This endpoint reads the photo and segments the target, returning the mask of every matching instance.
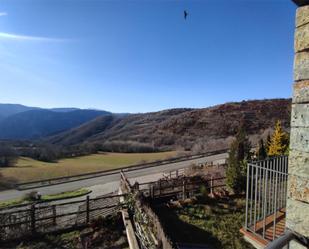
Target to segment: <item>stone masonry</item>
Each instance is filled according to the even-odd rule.
[[[294,83],[291,122],[290,150],[289,163],[288,193],[287,204],[287,227],[302,236],[309,238],[309,1],[293,1],[299,6],[296,13],[296,23],[294,49],[295,50],[294,67]],[[290,244],[290,249],[303,248],[300,244],[294,242]]]

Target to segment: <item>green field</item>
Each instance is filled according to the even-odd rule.
[[[19,159],[16,166],[0,169],[0,173],[5,177],[13,178],[20,182],[39,180],[58,177],[75,175],[80,174],[105,170],[121,168],[122,167],[135,164],[165,159],[176,156],[177,152],[173,151],[173,152],[143,153],[103,153],[67,159],[60,160],[56,163],[51,163],[43,162],[23,157]]]

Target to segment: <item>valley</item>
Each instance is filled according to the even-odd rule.
[[[239,126],[244,126],[252,144],[256,145],[261,137],[265,139],[271,132],[277,120],[281,121],[283,128],[288,132],[290,128],[291,99],[265,99],[263,100],[250,100],[239,102],[232,102],[200,109],[185,108],[171,109],[155,112],[131,114],[117,114],[104,111],[87,110],[67,108],[54,109],[50,110],[40,109],[29,110],[10,115],[0,122],[0,139],[2,143],[7,143],[15,148],[19,155],[45,161],[54,161],[58,159],[95,153],[100,151],[140,153],[178,150],[196,153],[216,150],[227,149]],[[0,103],[0,115],[8,113],[8,110],[2,112]]]
[[[81,174],[99,171],[121,168],[121,167],[147,162],[166,159],[177,155],[177,151],[169,151],[171,152],[147,153],[102,153],[79,157],[63,159],[55,163],[38,161],[30,158],[20,157],[17,162],[16,166],[12,167],[0,168],[0,173],[6,178],[13,178],[19,183],[23,182],[48,179],[52,178],[76,175]]]
[[[0,193],[0,249],[258,249],[309,248],[309,189],[309,0],[275,1],[192,1],[76,1],[0,0]]]

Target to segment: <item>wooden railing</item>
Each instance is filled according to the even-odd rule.
[[[25,236],[41,233],[46,233],[63,229],[77,227],[88,224],[93,220],[99,217],[104,217],[118,212],[120,207],[119,198],[123,195],[111,195],[94,198],[90,198],[88,195],[84,200],[70,201],[66,201],[59,203],[52,202],[48,203],[35,203],[20,207],[19,206],[0,211],[0,240],[10,240],[19,238]]]
[[[215,188],[225,186],[225,177],[206,179],[195,177],[181,177],[165,179],[157,181],[131,185],[123,172],[121,172],[121,177],[120,186],[124,194],[103,196],[95,198],[91,198],[87,195],[86,197],[78,197],[78,200],[73,201],[69,200],[61,200],[45,202],[40,202],[15,206],[0,210],[0,241],[12,240],[31,235],[42,234],[57,231],[64,229],[71,229],[86,225],[99,217],[104,217],[111,214],[117,213],[122,207],[127,207],[128,203],[124,202],[120,203],[120,199],[127,199],[125,197],[133,197],[133,204],[140,213],[148,215],[150,222],[155,216],[151,211],[145,200],[148,198],[154,199],[174,196],[177,198],[184,198],[191,196],[200,191],[200,186],[205,186],[210,191]],[[164,232],[158,220],[154,225],[158,231]],[[169,239],[164,235],[156,235],[163,241],[168,244]]]
[[[155,182],[148,182],[140,184],[139,185],[140,190],[143,192],[144,196],[149,197],[153,199],[171,196],[173,196],[179,199],[183,199],[194,195],[200,191],[201,186],[203,186],[207,189],[210,194],[217,188],[224,187],[227,185],[225,183],[226,177],[222,177],[206,179],[196,178],[196,179],[188,177],[182,176],[184,177],[180,177],[172,179],[161,179]]]
[[[173,249],[177,248],[177,245],[173,243],[167,234],[159,218],[152,209],[150,203],[155,199],[164,198],[168,197],[169,201],[171,198],[182,199],[193,196],[200,192],[201,185],[207,188],[210,194],[216,188],[225,186],[225,177],[221,177],[206,179],[201,176],[187,177],[183,174],[176,173],[174,178],[174,174],[169,174],[164,178],[157,181],[148,182],[139,184],[140,183],[131,184],[122,171],[121,174],[121,179],[120,183],[121,189],[134,199],[133,207],[129,210],[135,230],[135,240],[137,240],[142,248],[148,249],[157,248],[160,244],[162,249]]]

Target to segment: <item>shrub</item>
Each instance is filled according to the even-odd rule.
[[[14,166],[16,163],[18,156],[17,158],[17,154],[14,149],[6,145],[1,144],[0,147],[0,167],[5,167]]]
[[[32,191],[30,192],[25,194],[23,198],[25,201],[34,201],[38,200],[38,192],[36,191]]]
[[[267,156],[266,148],[265,148],[263,139],[260,139],[259,144],[258,150],[257,153],[257,159],[260,160],[264,160]]]
[[[200,188],[200,190],[199,190],[201,195],[203,196],[201,197],[207,197],[209,193],[209,192],[208,188],[204,185],[203,184]]]
[[[249,141],[243,128],[241,127],[237,133],[235,139],[232,143],[230,148],[228,162],[228,166],[226,174],[227,178],[226,181],[227,185],[233,192],[237,194],[242,193],[245,189],[246,184],[246,180],[247,160],[251,160],[251,155],[250,151],[251,149],[251,145]]]
[[[116,141],[107,141],[103,144],[102,145],[102,151],[115,152],[134,153],[141,153],[154,152],[158,151],[154,146],[150,144],[137,142],[133,141],[118,141],[114,140]]]
[[[3,177],[3,176],[0,172],[0,190],[11,188],[13,188],[16,184],[16,180],[12,178]]]
[[[56,149],[50,146],[46,146],[41,149],[39,155],[37,159],[41,161],[49,162],[53,162],[57,161],[58,157],[58,154]]]

